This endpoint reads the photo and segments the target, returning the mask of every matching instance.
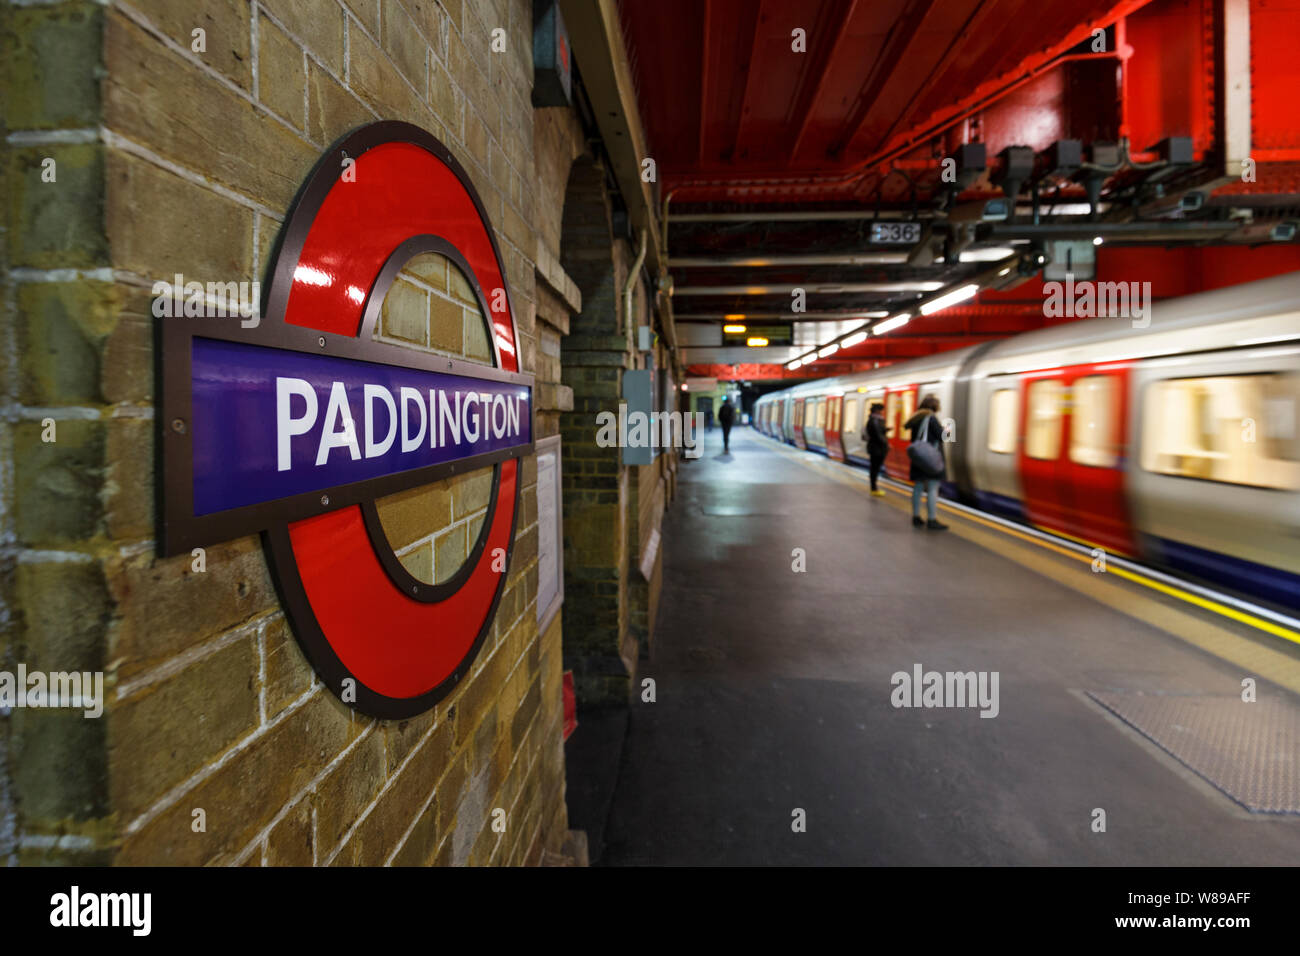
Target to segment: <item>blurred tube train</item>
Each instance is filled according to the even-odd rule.
[[[949,468],[942,494],[1115,554],[1134,557],[1292,607],[1300,607],[1300,272],[1157,303],[1146,329],[1119,318],[1087,319],[865,372],[805,383],[758,399],[754,427],[771,437],[848,462],[867,464],[861,424],[872,402],[883,402],[891,443],[886,472],[899,481],[908,478],[907,435],[901,428],[923,396],[934,392],[941,399]]]

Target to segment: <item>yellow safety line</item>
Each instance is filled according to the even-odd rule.
[[[1300,645],[1300,633],[1270,621],[1150,578],[1139,573],[1116,567],[1107,567],[1107,572],[1246,625]],[[947,501],[939,500],[938,505],[949,513],[990,528],[1085,564],[1091,564],[1089,557],[953,507]],[[886,489],[908,498],[900,489],[885,485]],[[849,486],[862,490],[860,483],[853,480]],[[1052,529],[1041,529],[1046,534],[1062,534]],[[790,456],[806,465],[812,466],[797,456]],[[1081,540],[1068,535],[1061,535],[1076,541]],[[778,445],[781,451],[787,451],[783,446]]]
[[[1300,645],[1300,633],[1269,621],[1220,603],[1146,577],[1122,568],[1108,568],[1107,572],[1132,580],[1149,588],[1177,598],[1255,628],[1296,643]]]
[[[1117,567],[1107,567],[1107,572],[1229,618],[1300,645],[1300,633],[1270,621],[1165,583],[1157,581],[1140,573]],[[939,502],[948,512],[1001,531],[1086,564],[1090,564],[1090,557],[1065,549],[982,518],[951,507],[944,502]],[[1057,533],[1048,529],[1040,529],[1047,533]]]

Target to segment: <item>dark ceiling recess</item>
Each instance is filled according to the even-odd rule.
[[[824,374],[858,362],[890,361],[1043,325],[1042,271],[1069,269],[1081,278],[1155,278],[1159,288],[1190,292],[1177,249],[1213,251],[1225,268],[1200,268],[1192,282],[1300,266],[1294,219],[1300,203],[1300,122],[1279,85],[1300,88],[1300,69],[1284,38],[1295,35],[1297,12],[1274,5],[1216,0],[1080,0],[1070,3],[1012,0],[622,0],[620,13],[666,214],[669,265],[675,284],[674,311],[686,334],[687,363],[768,368],[770,374]],[[741,315],[755,326],[791,325],[792,333],[749,349],[720,331],[727,316]],[[894,326],[792,373],[785,368],[789,359],[883,322]],[[899,326],[891,319],[974,282],[980,293]],[[1261,245],[1285,246],[1264,257],[1250,251]],[[1241,176],[1241,158],[1253,159],[1252,176]]]

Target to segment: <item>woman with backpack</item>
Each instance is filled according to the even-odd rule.
[[[946,530],[948,526],[937,520],[937,499],[940,480],[945,477],[946,463],[943,451],[943,424],[937,419],[941,403],[936,395],[930,394],[923,399],[917,411],[903,426],[911,432],[912,443],[908,450],[911,461],[909,476],[913,483],[912,500],[913,526],[924,526],[931,530]],[[920,517],[921,498],[923,489],[927,497],[928,522]]]

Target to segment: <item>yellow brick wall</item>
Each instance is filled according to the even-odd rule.
[[[523,370],[536,369],[537,224],[558,222],[561,198],[535,189],[536,169],[567,165],[571,157],[535,157],[534,120],[531,104],[531,4],[524,0],[132,0],[125,3],[70,2],[4,8],[6,235],[3,269],[5,418],[0,424],[1,664],[105,670],[109,704],[100,721],[53,711],[16,713],[2,723],[0,854],[26,862],[313,864],[524,863],[560,850],[565,834],[560,618],[540,635],[536,625],[536,460],[522,462],[523,505],[509,580],[491,634],[464,684],[430,713],[405,721],[379,721],[354,714],[316,680],[288,629],[256,537],[209,547],[202,573],[186,558],[158,559],[154,547],[152,284],[179,272],[202,281],[263,280],[278,229],[300,183],[329,143],[358,124],[386,118],[414,122],[442,140],[469,172],[495,229],[517,317]],[[475,484],[447,485],[451,522],[475,513]],[[436,506],[412,493],[405,503],[408,522],[436,533]],[[545,147],[573,153],[569,123]],[[538,384],[559,385],[559,364],[546,362]],[[45,158],[57,160],[58,183],[40,182]],[[39,439],[45,418],[57,421],[57,442]],[[495,808],[507,811],[504,835],[489,826]],[[506,52],[489,48],[496,28],[505,30]],[[547,325],[548,351],[563,330]],[[401,525],[402,501],[387,509]]]

